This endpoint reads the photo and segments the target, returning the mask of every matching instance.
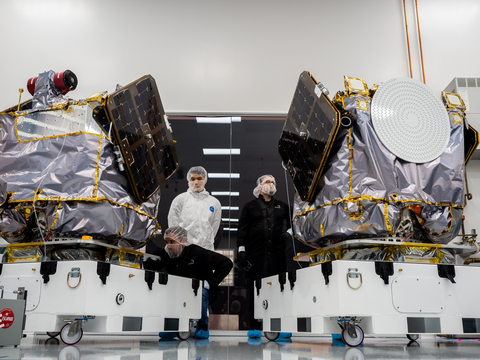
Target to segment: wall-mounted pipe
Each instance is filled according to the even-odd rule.
[[[409,36],[408,29],[407,14],[405,2],[405,0],[403,0],[404,12],[405,21],[405,25],[407,41],[408,52],[409,62],[410,73],[410,77],[413,78],[412,68],[411,59],[410,49]]]
[[[420,28],[418,11],[418,7],[417,0],[415,0],[416,14],[417,25],[418,31],[419,43],[421,59],[422,70],[423,80],[424,84],[426,84],[425,75],[424,64],[423,57],[423,53],[421,37]]]

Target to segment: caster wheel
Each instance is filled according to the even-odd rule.
[[[264,332],[264,336],[268,339],[266,340],[272,341],[276,341],[274,340],[278,339],[280,333],[278,332]]]
[[[61,332],[46,332],[46,333],[49,337],[53,338],[57,337],[60,333]]]
[[[182,332],[177,332],[177,337],[181,340],[186,340],[190,337],[191,333],[190,331],[186,331]]]
[[[351,337],[346,330],[342,330],[341,336],[342,334],[342,339],[346,345],[353,347],[357,347],[358,346],[363,342],[364,338],[364,333],[362,329],[357,325],[355,325],[355,328],[357,337],[355,338]]]
[[[419,338],[419,334],[407,334],[406,336],[409,340],[414,341],[418,340]]]
[[[69,336],[68,334],[71,324],[67,324],[62,327],[60,334],[60,338],[65,344],[69,345],[73,345],[79,342],[81,339],[83,335],[83,329],[82,329],[72,336]]]

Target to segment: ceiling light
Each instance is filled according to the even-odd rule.
[[[235,228],[223,228],[224,231],[236,231],[239,229]]]
[[[213,196],[239,196],[239,192],[220,191],[212,191],[211,194]]]
[[[234,155],[238,155],[240,154],[240,150],[239,148],[235,149],[220,149],[204,148],[203,150],[203,154],[206,155],[230,155],[230,154]]]
[[[196,117],[197,124],[198,123],[204,123],[223,124],[229,124],[233,122],[241,122],[241,117]]]
[[[238,219],[223,218],[220,220],[227,222],[237,222],[240,220]]]
[[[238,173],[208,173],[208,178],[240,178],[240,174]]]
[[[239,207],[235,206],[222,206],[221,209],[224,210],[239,210]]]

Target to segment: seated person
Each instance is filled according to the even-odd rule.
[[[218,292],[218,285],[228,274],[233,266],[232,261],[225,256],[203,248],[194,244],[190,244],[187,240],[188,233],[185,229],[179,226],[174,226],[166,229],[164,237],[166,244],[159,254],[160,261],[148,260],[144,262],[144,269],[159,271],[165,269],[168,274],[184,277],[193,278],[204,280],[204,285],[202,291],[202,311],[201,318],[197,325],[197,329],[195,333],[195,337],[200,338],[209,338],[207,310],[209,303],[213,303]]]

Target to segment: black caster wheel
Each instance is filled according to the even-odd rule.
[[[264,332],[264,336],[268,339],[267,340],[271,341],[275,341],[279,337],[280,333],[278,332]]]
[[[409,340],[414,341],[418,340],[419,338],[419,334],[407,334],[406,336]]]
[[[191,332],[189,331],[185,331],[183,332],[177,332],[177,337],[181,340],[188,340],[186,339],[190,338]]]

